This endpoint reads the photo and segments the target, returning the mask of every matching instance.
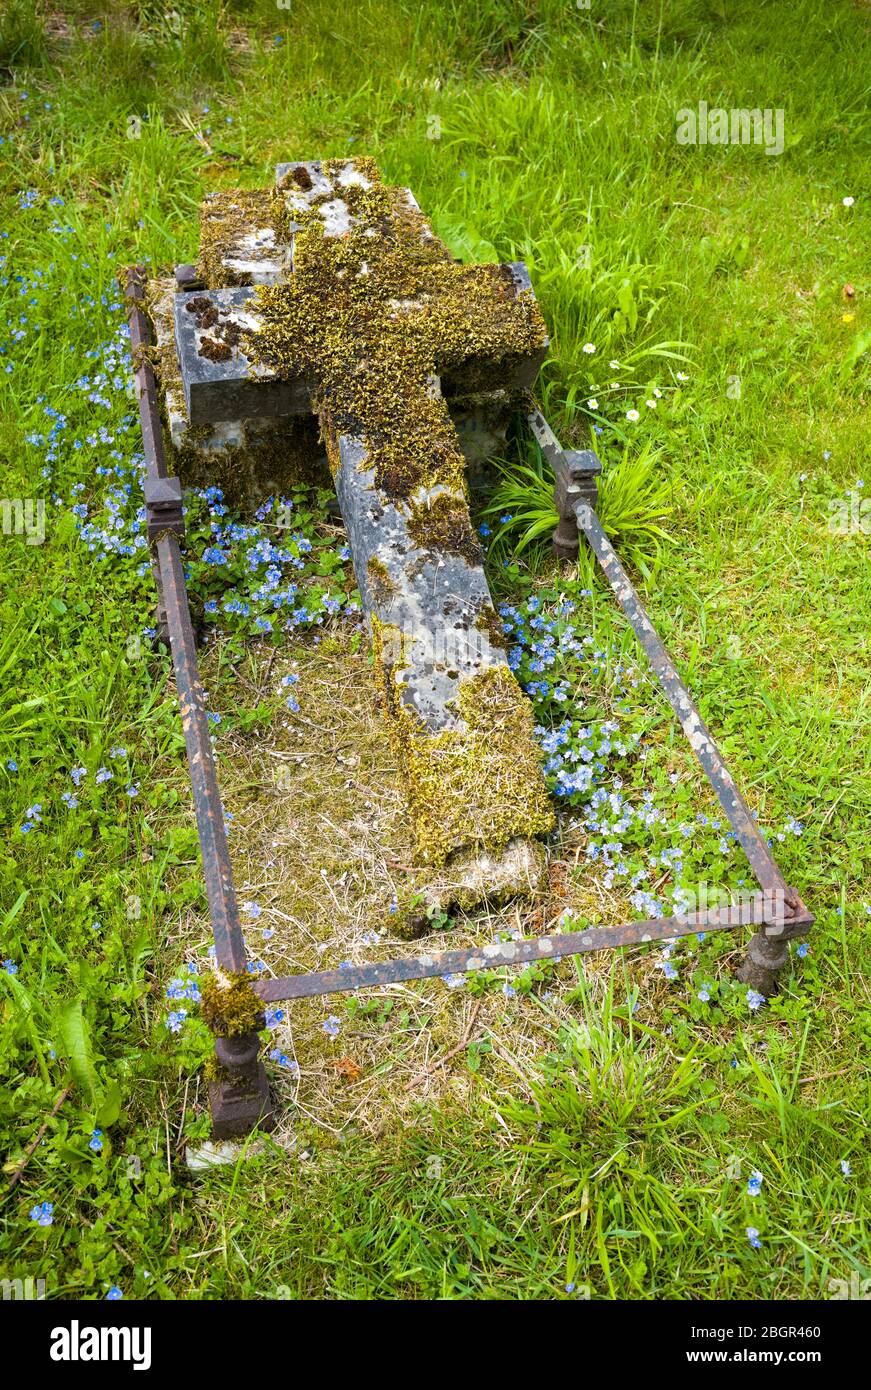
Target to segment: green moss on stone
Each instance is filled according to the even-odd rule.
[[[375,602],[380,605],[386,604],[396,593],[397,587],[386,566],[377,556],[371,556],[367,565],[367,586]]]
[[[149,357],[162,390],[163,399],[168,395],[177,401],[184,402],[184,391],[174,335],[173,308],[174,296],[176,287],[173,279],[164,276],[152,279],[147,282],[145,293],[145,306],[154,326],[160,345],[154,344],[142,350]]]
[[[271,190],[220,190],[208,195],[201,204],[200,243],[198,274],[212,289],[251,284],[251,274],[237,271],[225,264],[228,258],[251,259],[239,246],[240,239],[255,229],[271,228],[276,233],[276,245],[280,240],[280,219],[284,209]]]
[[[201,1007],[202,1016],[216,1035],[223,1037],[235,1036],[256,1031],[263,1026],[264,1015],[262,1002],[252,988],[251,977],[246,972],[232,973],[217,969],[203,979],[201,987],[202,1000]]]
[[[506,647],[505,631],[502,620],[497,613],[492,604],[488,603],[477,615],[474,625],[477,630],[486,633],[489,639],[490,645],[504,651]]]
[[[434,549],[460,555],[473,565],[483,564],[483,553],[471,524],[468,506],[464,497],[458,497],[449,493],[440,493],[434,498],[412,504],[407,526],[408,534],[417,546],[426,549]]]
[[[534,295],[516,294],[504,266],[458,266],[401,189],[382,185],[372,161],[354,161],[372,186],[347,185],[340,192],[356,222],[345,237],[326,237],[317,207],[289,213],[295,224],[294,275],[288,284],[258,287],[256,308],[263,327],[246,339],[245,354],[286,377],[315,380],[315,407],[320,414],[331,463],[337,468],[338,440],[342,433],[364,438],[377,486],[390,497],[410,500],[421,487],[465,495],[465,465],[444,399],[431,389],[431,379],[447,368],[458,368],[479,358],[512,360],[542,346],[547,335]],[[326,161],[328,176],[343,167],[346,161]]]
[[[384,656],[386,640],[402,640],[398,630],[373,619],[376,676],[390,719],[391,736],[404,771],[419,861],[442,866],[455,852],[469,848],[496,852],[516,837],[533,838],[552,829],[554,819],[533,734],[532,709],[506,665],[495,666],[460,682],[458,696],[459,727],[433,735],[402,699],[402,690]]]

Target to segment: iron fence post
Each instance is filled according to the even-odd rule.
[[[788,959],[788,943],[795,936],[805,934],[809,928],[806,924],[794,931],[778,936],[773,936],[763,928],[754,933],[750,941],[743,961],[735,973],[737,979],[766,998],[777,992],[779,972]]]
[[[260,1041],[256,1032],[230,1037],[214,1037],[215,1054],[219,1073],[209,1081],[209,1099],[213,1136],[218,1139],[231,1138],[246,1134],[258,1126],[262,1129],[271,1129],[274,1125],[274,1117],[264,1063],[259,1059]]]

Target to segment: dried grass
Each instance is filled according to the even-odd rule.
[[[367,641],[339,625],[319,640],[298,639],[279,649],[254,643],[247,648],[243,666],[230,664],[226,639],[220,636],[202,657],[211,706],[222,711],[275,698],[283,676],[296,673],[300,712],[220,733],[219,772],[226,810],[232,815],[230,844],[240,903],[254,902],[263,910],[257,919],[243,915],[250,957],[264,960],[269,976],[389,959],[415,949],[391,930],[390,902],[427,881],[412,862],[411,829],[383,720],[377,710]],[[488,1049],[482,1063],[497,1086],[511,1093],[525,1090],[529,1063],[549,1049],[555,1025],[578,1016],[571,997],[581,971],[595,994],[610,958],[594,955],[547,965],[547,979],[511,998],[501,988],[520,968],[500,970],[499,981],[479,991],[472,978],[452,989],[442,978],[284,1004],[285,1020],[274,1030],[272,1043],[297,1062],[300,1074],[268,1064],[279,1113],[278,1142],[293,1147],[303,1117],[335,1139],[352,1129],[371,1134],[398,1123],[425,1123],[425,1107],[447,1099],[468,1105],[477,1082],[468,1057],[482,1044]],[[507,932],[531,935],[551,930],[566,908],[582,917],[616,925],[633,917],[624,894],[604,888],[601,873],[582,860],[584,837],[570,816],[551,839],[548,890],[498,910],[484,906],[426,937],[435,950],[487,943]],[[659,993],[652,956],[635,952],[634,977],[640,972]],[[184,935],[190,948],[202,943],[205,924],[200,916],[190,921]],[[331,1014],[341,1021],[335,1040],[322,1027]],[[349,1014],[350,998],[368,1011]]]

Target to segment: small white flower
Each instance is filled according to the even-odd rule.
[[[609,364],[610,368],[613,370],[619,369],[620,363],[616,360],[611,360]]]
[[[631,422],[639,421],[640,415],[637,409],[631,409],[626,412],[626,419]]]
[[[657,399],[661,398],[662,394],[661,390],[658,388],[653,388],[653,396],[657,398]]]
[[[657,408],[657,401],[651,398],[646,400],[646,406],[651,409]]]
[[[589,354],[594,354],[596,350],[595,345],[591,343],[587,343],[583,345],[583,349],[584,353]]]
[[[847,195],[842,200],[843,206],[848,207],[848,208],[854,205],[855,200],[853,196]]]
[[[587,404],[588,408],[592,410],[598,410],[599,406],[596,397],[591,397],[593,398],[588,399]]]
[[[689,379],[687,374],[682,372],[677,372],[676,375],[677,380],[682,381],[686,381]]]

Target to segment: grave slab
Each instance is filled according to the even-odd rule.
[[[317,412],[376,655],[376,671],[389,731],[404,770],[421,859],[461,867],[471,897],[528,886],[544,865],[532,842],[553,824],[528,705],[508,668],[500,621],[492,605],[470,509],[461,442],[478,462],[504,441],[507,422],[547,352],[547,335],[523,264],[460,266],[432,231],[408,189],[385,187],[370,160],[288,162],[278,166],[272,201],[245,223],[233,198],[209,210],[209,256],[217,283],[175,294],[173,323],[187,431],[240,431],[247,420],[284,422]],[[378,402],[355,389],[358,379],[371,384]],[[396,341],[394,357],[385,354],[385,343]],[[302,303],[306,317],[290,326]],[[319,291],[314,272],[326,276]],[[244,259],[256,250],[257,266]]]

